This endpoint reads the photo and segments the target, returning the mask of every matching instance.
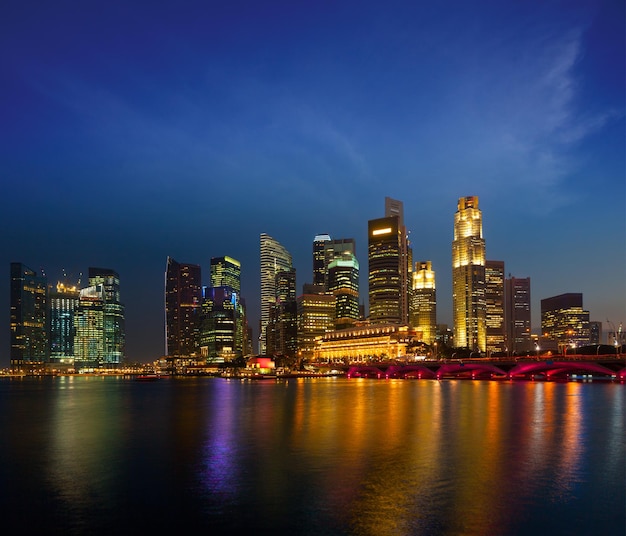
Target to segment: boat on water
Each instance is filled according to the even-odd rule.
[[[161,379],[161,376],[157,374],[143,374],[135,376],[135,381],[141,381],[145,382],[150,381],[155,381]]]

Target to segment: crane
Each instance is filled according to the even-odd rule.
[[[617,330],[616,331],[615,325],[607,317],[607,322],[612,330],[614,340],[614,344],[616,348],[616,352],[619,356],[619,348],[621,348],[622,342],[622,333],[623,327],[621,321]]]

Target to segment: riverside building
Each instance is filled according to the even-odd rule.
[[[466,347],[474,351],[486,352],[486,310],[485,287],[485,243],[482,232],[482,214],[478,207],[478,196],[459,197],[457,210],[454,220],[454,238],[452,244],[453,311],[454,327],[454,342],[456,347]]]

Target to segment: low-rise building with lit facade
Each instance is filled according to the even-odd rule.
[[[563,348],[584,346],[589,344],[589,311],[583,310],[583,300],[582,293],[567,293],[541,300],[541,328],[543,336],[554,340]]]
[[[319,362],[363,362],[402,358],[407,355],[411,344],[417,341],[417,333],[408,326],[396,324],[366,324],[361,326],[347,329],[328,332],[317,341],[315,352],[315,360]]]

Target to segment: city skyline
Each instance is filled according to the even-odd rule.
[[[256,336],[260,298],[258,234],[270,234],[292,254],[299,295],[304,283],[312,282],[311,243],[318,234],[355,238],[362,302],[367,303],[367,221],[382,217],[385,196],[402,201],[414,259],[431,261],[437,276],[437,322],[452,325],[451,221],[459,196],[479,196],[487,259],[505,262],[505,276],[531,280],[533,329],[539,328],[541,298],[581,292],[592,321],[626,322],[624,183],[624,4],[583,1],[529,5],[523,2],[407,6],[399,3],[298,6],[242,4],[237,8],[190,2],[181,7],[160,2],[147,15],[133,3],[111,4],[97,14],[78,2],[35,9],[12,3],[0,22],[2,53],[0,172],[3,180],[0,279],[8,281],[11,261],[46,272],[51,282],[90,266],[109,266],[119,274],[125,308],[127,357],[146,362],[163,352],[163,266],[168,256],[209,269],[211,257],[230,256],[241,262],[241,288]],[[9,366],[8,318],[0,329],[0,366]],[[0,306],[7,312],[10,292],[6,283],[0,289]]]

